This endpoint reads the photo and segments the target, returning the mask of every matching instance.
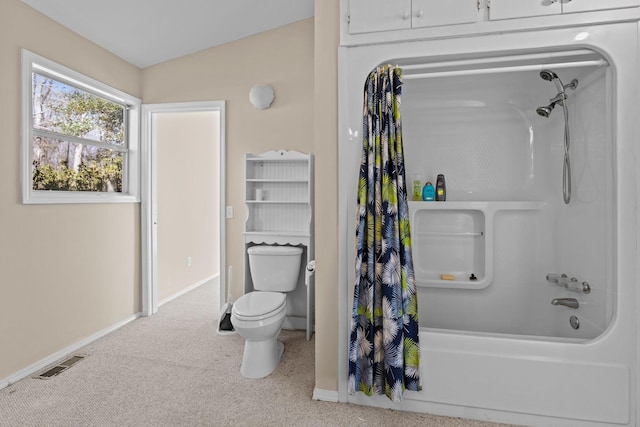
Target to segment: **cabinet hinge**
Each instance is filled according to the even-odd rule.
[[[487,9],[490,9],[490,6],[491,0],[487,0],[487,7],[486,5]]]
[[[350,14],[348,14],[347,17],[347,24],[350,24]]]

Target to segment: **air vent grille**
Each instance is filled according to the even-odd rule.
[[[44,379],[48,379],[56,376],[68,369],[77,363],[85,358],[87,356],[74,355],[50,368],[39,374],[34,378]]]

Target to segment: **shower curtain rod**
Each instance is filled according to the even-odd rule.
[[[539,71],[545,69],[557,69],[596,66],[597,67],[609,65],[607,61],[603,59],[597,60],[555,63],[541,64],[534,64],[518,66],[510,66],[487,68],[470,69],[464,70],[438,71],[413,74],[403,74],[403,80],[440,77],[446,77],[470,75],[491,74],[507,72],[528,71]]]
[[[433,68],[439,68],[451,66],[459,66],[483,64],[489,64],[503,62],[511,62],[531,60],[548,60],[560,58],[568,58],[572,56],[577,56],[592,55],[596,52],[586,49],[580,49],[571,51],[538,53],[518,55],[469,59],[456,60],[418,64],[398,65],[404,70],[413,70]]]

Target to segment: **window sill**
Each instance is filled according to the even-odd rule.
[[[31,193],[23,197],[23,204],[76,204],[99,203],[140,203],[140,198],[134,195],[106,193],[94,193],[84,194],[76,192],[39,191],[36,193]]]

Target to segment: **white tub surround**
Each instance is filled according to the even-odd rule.
[[[339,401],[532,426],[635,426],[638,422],[638,294],[636,290],[638,257],[637,182],[638,134],[638,10],[634,7],[596,12],[576,12],[574,2],[558,4],[560,15],[501,20],[483,8],[476,23],[441,27],[410,28],[368,33],[348,33],[348,26],[343,28],[339,78],[340,268],[340,356]],[[355,198],[361,142],[362,87],[369,70],[387,62],[405,67],[402,104],[403,132],[407,179],[419,173],[432,183],[440,172],[447,177],[447,202],[410,202],[413,250],[419,299],[422,392],[407,392],[400,404],[346,392],[348,331],[353,278]],[[564,204],[562,186],[564,117],[559,104],[547,119],[536,114],[537,107],[547,106],[558,91],[553,83],[539,78],[541,69],[553,69],[565,84],[578,79],[577,89],[566,90],[571,136],[572,200]],[[576,286],[559,286],[546,278],[548,274],[564,274],[590,284],[589,294]],[[560,303],[575,298],[578,308]],[[574,330],[572,317],[578,317],[580,327]],[[635,1],[615,4],[637,6]]]

